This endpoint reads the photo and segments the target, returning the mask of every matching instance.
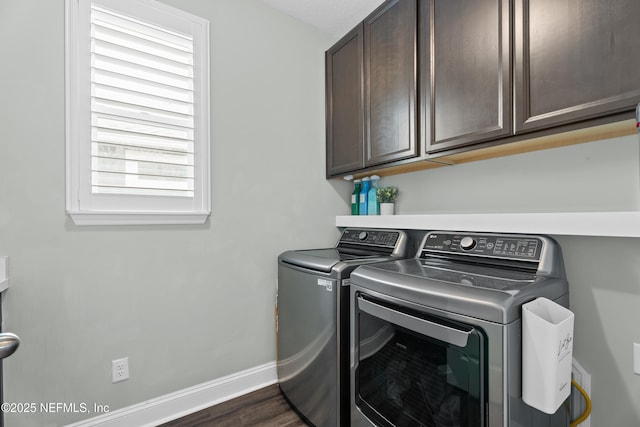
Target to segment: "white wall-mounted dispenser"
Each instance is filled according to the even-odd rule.
[[[574,314],[566,308],[548,299],[540,297],[522,306],[522,397],[525,403],[547,414],[554,414],[571,393],[571,379],[574,321]]]

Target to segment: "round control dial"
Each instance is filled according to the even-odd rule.
[[[477,242],[474,238],[467,236],[460,241],[460,247],[464,250],[470,250],[476,247]]]
[[[368,237],[368,233],[364,231],[362,231],[358,236],[359,240],[363,241]]]

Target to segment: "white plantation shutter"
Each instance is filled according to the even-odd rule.
[[[68,171],[68,209],[74,220],[87,221],[83,215],[126,215],[130,223],[143,223],[141,214],[155,216],[151,223],[188,223],[183,214],[194,214],[201,218],[209,213],[208,188],[208,56],[208,23],[152,0],[67,0],[68,14],[73,15],[75,9],[76,27],[68,31],[68,49],[75,50],[76,63],[71,63],[67,77],[72,88],[77,84],[76,92],[68,94],[72,105],[67,109],[70,134],[68,162],[78,170]],[[166,216],[174,213],[181,215],[179,219],[167,220]],[[69,45],[74,34],[78,41]],[[88,223],[96,223],[95,216]],[[157,220],[159,214],[166,218]]]
[[[91,58],[92,192],[101,193],[155,195],[193,197],[194,164],[193,121],[193,39],[109,11],[92,4],[91,11]]]

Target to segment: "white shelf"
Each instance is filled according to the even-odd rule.
[[[336,216],[336,227],[357,227],[432,230],[523,233],[530,234],[629,237],[640,237],[640,211],[628,212],[584,212],[562,213],[507,213],[457,214],[431,214],[380,216]]]

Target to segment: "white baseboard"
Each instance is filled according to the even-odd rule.
[[[129,427],[133,426],[146,427],[152,427],[178,418],[211,406],[251,392],[276,383],[277,379],[276,362],[271,362],[266,364],[172,393],[102,415],[69,425],[66,427]]]

